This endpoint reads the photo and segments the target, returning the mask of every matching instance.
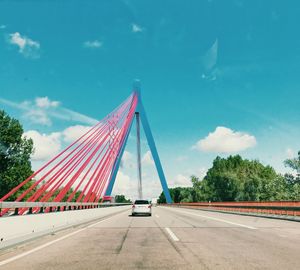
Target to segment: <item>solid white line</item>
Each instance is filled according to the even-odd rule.
[[[57,239],[42,245],[25,252],[0,262],[0,266],[2,266],[26,256],[42,249],[60,241],[77,234],[87,229],[95,226],[100,223],[116,216],[117,215],[114,215],[107,218],[86,227],[61,237]],[[117,213],[119,214],[123,213],[122,211],[121,213]]]
[[[176,235],[172,232],[170,228],[166,227],[165,229],[173,240],[177,242],[178,240],[179,242],[179,240]]]
[[[2,266],[18,259],[26,256],[37,251],[49,246],[64,239],[79,233],[87,228],[84,228],[77,231],[71,233],[62,237],[47,243],[37,247],[28,251],[15,256],[8,259],[0,262],[0,266]]]
[[[176,210],[172,209],[173,211],[182,212],[186,214],[202,217],[204,218],[213,220],[223,222],[229,224],[238,226],[243,227],[254,230],[257,229],[257,228],[250,226],[238,223],[233,222],[226,220],[218,218],[216,218],[204,215],[192,213],[188,211],[186,211]]]

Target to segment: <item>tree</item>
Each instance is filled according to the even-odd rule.
[[[285,177],[288,182],[293,185],[294,184],[300,184],[300,150],[298,153],[298,157],[290,159],[286,159],[284,162],[285,166],[290,168],[296,171],[296,176],[295,176],[291,174],[286,174]]]
[[[298,153],[298,157],[290,159],[285,160],[284,162],[285,166],[290,168],[296,171],[296,175],[290,174],[285,174],[284,176],[286,181],[288,185],[289,195],[290,193],[290,199],[295,200],[300,200],[300,150]]]
[[[279,174],[270,166],[265,166],[257,160],[253,160],[243,159],[240,155],[230,156],[227,158],[216,157],[213,162],[213,166],[209,169],[205,177],[201,179],[195,176],[191,176],[192,188],[175,187],[170,189],[170,195],[174,203],[185,202],[216,201],[259,201],[282,200],[300,200],[300,150],[297,158],[286,160],[284,164],[297,171],[297,175],[288,174],[284,175]],[[166,203],[165,195],[161,192],[158,203]]]
[[[161,204],[165,204],[166,203],[166,199],[164,194],[162,191],[158,199],[157,203]],[[169,189],[170,194],[171,194],[170,190],[172,189]]]
[[[27,178],[33,173],[31,167],[30,156],[33,152],[33,144],[32,140],[23,137],[23,129],[21,125],[18,120],[12,118],[8,115],[2,110],[0,110],[0,199],[6,194],[13,188],[19,184]],[[32,181],[23,186],[18,193],[12,196],[7,200],[14,200],[21,192],[30,187]],[[28,194],[25,199],[32,194]]]
[[[270,186],[272,182],[276,180],[278,176],[274,169],[269,166],[265,166],[256,160],[251,160],[243,159],[238,155],[234,156],[230,156],[227,158],[223,158],[217,157],[213,163],[213,167],[209,169],[203,181],[203,184],[209,192],[208,200],[213,201],[243,201],[252,200],[256,201],[263,200],[269,200],[272,196],[270,193]],[[282,188],[281,186],[277,188]]]
[[[171,198],[174,203],[187,202],[192,202],[196,201],[196,195],[194,189],[191,187],[176,187],[174,188],[170,188],[169,190]],[[159,203],[166,203],[166,199],[164,193],[162,192],[159,197],[158,202]]]
[[[115,203],[131,203],[131,200],[129,199],[125,199],[127,198],[123,195],[116,195],[115,198]]]

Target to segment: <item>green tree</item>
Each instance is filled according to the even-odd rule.
[[[297,171],[297,175],[287,174],[283,176],[279,174],[270,166],[266,166],[255,160],[243,159],[240,155],[231,156],[224,158],[218,157],[213,161],[213,165],[208,171],[205,177],[201,179],[195,176],[191,176],[192,188],[175,187],[170,189],[170,195],[174,203],[185,202],[214,201],[258,201],[281,200],[300,200],[300,151],[297,158],[285,161],[286,165]],[[161,192],[158,203],[166,203],[165,196]]]
[[[19,184],[23,181],[33,173],[31,167],[30,156],[33,152],[33,144],[32,140],[23,137],[23,129],[21,125],[18,120],[12,118],[4,112],[5,111],[0,110],[0,199],[6,194],[13,188]],[[21,189],[18,193],[12,196],[7,200],[14,200],[17,196],[21,192],[29,187],[33,182],[29,182],[23,187]],[[31,194],[28,195],[25,199]]]
[[[296,175],[291,174],[289,173],[284,175],[286,181],[288,186],[288,189],[291,201],[292,200],[300,200],[300,152],[299,150],[298,155],[296,158],[288,159],[284,161],[285,166],[290,168],[296,171]]]
[[[131,200],[130,199],[126,199],[125,195],[116,195],[115,198],[115,202],[118,203],[131,203]]]
[[[269,188],[272,182],[276,180],[278,176],[274,169],[269,166],[265,166],[256,160],[251,160],[243,159],[238,155],[234,156],[230,156],[227,158],[223,158],[217,157],[213,163],[213,167],[209,169],[203,181],[203,185],[207,186],[206,190],[208,190],[210,194],[208,199],[212,201],[245,201],[249,200],[253,201],[265,200],[269,200],[272,196]]]
[[[291,174],[286,174],[285,177],[287,181],[291,184],[300,184],[300,150],[298,153],[298,157],[290,159],[286,159],[284,162],[285,166],[290,168],[296,171],[296,176],[295,176]]]
[[[161,204],[165,204],[166,203],[166,199],[164,194],[162,191],[157,201],[157,203]],[[169,191],[170,193],[170,188]]]
[[[174,188],[170,188],[169,190],[171,198],[174,203],[187,202],[193,202],[196,200],[196,196],[195,191],[192,187],[176,187]],[[164,193],[162,192],[159,197],[158,199],[158,203],[166,203],[166,199]]]

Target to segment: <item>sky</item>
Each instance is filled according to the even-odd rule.
[[[36,169],[78,137],[82,132],[104,117],[130,95],[134,79],[140,79],[142,86],[142,97],[168,182],[170,187],[191,185],[190,175],[203,177],[217,155],[225,157],[239,153],[244,158],[260,160],[263,164],[272,166],[280,173],[286,172],[283,161],[296,155],[300,147],[299,103],[300,97],[300,5],[299,1],[255,0],[251,1],[235,0],[146,0],[60,1],[34,0],[12,1],[0,0],[0,108],[22,122],[26,135],[34,140],[36,151],[32,158],[32,166]],[[135,136],[134,131],[130,136],[113,193],[122,193],[131,198],[137,197],[137,186]],[[145,197],[150,198],[158,197],[161,191],[160,185],[146,140],[142,133],[143,167],[143,185]]]

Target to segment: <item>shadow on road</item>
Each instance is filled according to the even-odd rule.
[[[152,217],[146,214],[144,214],[134,215],[131,214],[127,216],[134,218],[147,217]]]

